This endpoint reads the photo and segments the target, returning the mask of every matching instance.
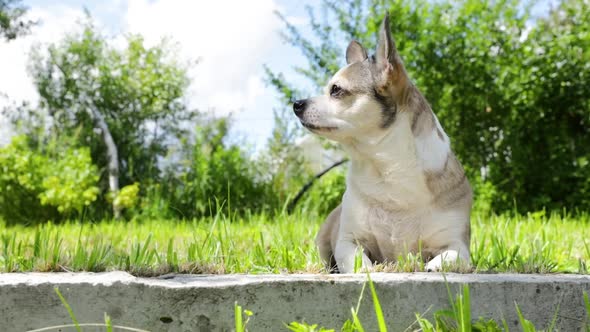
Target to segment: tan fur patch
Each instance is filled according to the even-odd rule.
[[[425,172],[426,185],[433,195],[433,203],[437,206],[446,208],[452,205],[457,205],[466,203],[471,204],[472,192],[461,165],[453,154],[449,154],[442,170],[437,172]]]

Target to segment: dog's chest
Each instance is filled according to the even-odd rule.
[[[384,238],[386,238],[388,242],[414,242],[420,237],[421,220],[420,216],[390,211],[384,209],[377,206],[372,206],[370,205],[366,207],[366,225],[364,225],[365,230],[373,234],[382,234]]]
[[[422,236],[422,231],[428,218],[425,214],[418,214],[387,210],[377,205],[368,204],[364,202],[357,202],[355,214],[356,219],[344,221],[352,223],[344,227],[353,229],[354,237],[366,248],[370,251],[373,259],[378,261],[389,260],[395,260],[398,255],[417,251],[419,246],[419,242]]]
[[[351,150],[352,161],[347,178],[347,187],[359,194],[359,196],[369,202],[374,201],[387,207],[391,210],[401,210],[422,209],[431,202],[432,195],[426,184],[425,177],[416,153],[416,146],[409,124],[403,123],[405,118],[401,118],[395,126],[399,126],[384,141],[383,146],[378,145],[361,149]]]
[[[348,188],[358,193],[359,197],[368,204],[379,206],[385,206],[392,210],[422,210],[430,204],[431,198],[431,193],[426,185],[423,173],[417,168],[412,160],[405,160],[396,162],[390,162],[385,172],[379,173],[372,168],[368,167],[364,167],[350,171],[347,183]]]

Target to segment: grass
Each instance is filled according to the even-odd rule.
[[[92,271],[125,270],[135,275],[150,276],[168,273],[316,273],[324,271],[313,240],[324,217],[305,213],[288,215],[284,214],[274,217],[267,215],[255,215],[244,217],[230,217],[220,214],[213,218],[187,221],[161,220],[103,221],[92,223],[70,222],[58,225],[50,223],[34,226],[6,226],[0,223],[0,272],[41,271]],[[526,215],[475,215],[472,219],[472,272],[569,273],[587,273],[590,256],[590,215],[584,212],[576,215],[539,212]],[[421,271],[425,265],[419,257],[409,254],[400,256],[397,263],[375,267],[382,271]]]

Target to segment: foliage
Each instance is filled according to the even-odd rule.
[[[26,12],[26,8],[20,5],[21,0],[0,0],[0,37],[3,37],[8,40],[14,39],[28,32],[31,26],[35,22],[23,20],[23,17]]]
[[[117,48],[93,26],[90,17],[81,26],[81,32],[66,35],[61,42],[51,45],[46,52],[40,49],[35,50],[31,59],[30,71],[41,98],[39,107],[35,108],[25,105],[7,113],[33,143],[42,147],[45,142],[37,140],[38,134],[48,128],[53,135],[76,138],[72,145],[87,147],[94,162],[100,169],[99,196],[86,212],[90,219],[100,219],[108,216],[106,203],[127,209],[126,216],[174,217],[190,218],[216,214],[219,207],[240,213],[268,211],[277,211],[293,189],[289,178],[301,173],[294,166],[291,150],[280,151],[280,146],[271,147],[270,158],[256,160],[249,154],[244,146],[227,142],[229,119],[212,117],[187,108],[183,96],[188,83],[187,64],[179,63],[173,55],[174,48],[166,40],[153,47],[147,47],[140,36],[128,36],[125,48]],[[122,187],[118,193],[107,192],[109,163],[105,142],[93,109],[103,118],[116,146],[119,162],[119,182]],[[44,201],[50,202],[54,196],[43,196]],[[283,137],[281,142],[286,142],[290,137]]]
[[[261,160],[262,164],[268,171],[269,176],[272,189],[278,197],[280,202],[287,202],[314,174],[306,167],[306,163],[296,142],[296,138],[301,137],[302,132],[301,128],[294,119],[290,106],[291,102],[304,94],[287,82],[283,75],[274,73],[267,67],[264,68],[267,75],[267,84],[274,86],[280,92],[280,103],[287,106],[281,109],[274,109],[274,126],[271,137],[269,139],[266,153]]]
[[[46,165],[46,161],[42,155],[31,149],[28,145],[25,137],[14,137],[10,144],[0,149],[0,163],[2,171],[0,174],[0,213],[9,223],[22,222],[26,223],[43,218],[50,219],[56,218],[58,215],[57,209],[52,206],[42,206],[38,196],[42,191],[41,185],[44,177],[43,170]]]
[[[117,196],[114,200],[116,205],[127,209],[135,207],[138,203],[139,197],[140,184],[136,182],[130,185],[125,186],[118,192]]]
[[[266,150],[253,156],[243,144],[228,141],[229,119],[209,117],[187,107],[184,97],[189,81],[187,74],[190,65],[175,58],[175,45],[165,40],[149,47],[139,35],[126,36],[126,44],[118,48],[87,19],[76,33],[67,34],[60,42],[33,52],[29,69],[41,98],[39,107],[24,105],[7,113],[27,137],[4,148],[0,212],[9,223],[70,218],[83,214],[91,219],[109,218],[107,202],[125,208],[128,218],[197,218],[217,215],[221,211],[242,216],[260,213],[279,214],[293,196],[314,175],[306,165],[295,142],[302,132],[288,107],[274,110],[276,125]],[[320,17],[310,8],[310,28],[316,38],[306,39],[299,29],[285,21],[284,39],[300,50],[309,62],[296,70],[318,89],[344,62],[344,47],[351,38],[361,41],[369,50],[375,46],[375,34],[385,12],[389,10],[397,46],[415,83],[426,95],[453,142],[453,147],[465,166],[476,193],[475,212],[480,215],[496,211],[532,211],[562,207],[584,209],[590,207],[590,145],[583,143],[590,140],[590,45],[588,1],[564,0],[546,16],[531,18],[529,4],[511,0],[498,1],[350,0],[342,1],[324,0]],[[346,183],[343,168],[322,176],[301,201],[298,210],[326,214],[339,203]],[[106,195],[108,160],[102,134],[90,109],[95,109],[104,119],[118,149],[121,191],[115,195]],[[529,262],[516,257],[521,249],[510,248],[508,256],[500,249],[479,261],[506,267],[556,269],[541,253]],[[268,83],[278,89],[283,105],[308,94],[285,76],[266,67]],[[11,8],[19,8],[17,1],[3,1]],[[412,269],[410,262],[399,269]],[[484,241],[497,241],[501,241],[491,236]]]
[[[178,151],[181,160],[170,167],[167,172],[166,181],[160,186],[164,200],[172,208],[169,212],[176,217],[191,218],[214,215],[222,208],[228,211],[243,213],[247,211],[258,212],[268,210],[275,206],[276,198],[269,185],[263,169],[245,153],[243,148],[239,145],[226,143],[229,126],[228,118],[206,118],[202,115],[193,140],[183,139],[182,151]]]
[[[306,66],[294,68],[319,89],[344,63],[344,47],[349,40],[357,39],[370,50],[374,48],[377,29],[385,12],[390,12],[392,33],[410,75],[428,99],[452,141],[454,150],[469,170],[470,178],[480,177],[492,186],[491,207],[496,210],[511,209],[516,201],[518,210],[533,210],[542,208],[589,207],[590,187],[590,145],[582,143],[590,140],[590,9],[586,0],[564,0],[546,17],[530,18],[531,4],[512,0],[496,1],[465,0],[457,2],[446,1],[354,0],[341,1],[323,0],[321,19],[309,8],[310,27],[316,38],[305,38],[299,29],[285,20],[284,39],[301,51],[308,60]],[[297,93],[288,83],[277,79],[281,74],[269,72],[269,80],[286,99]]]
[[[305,210],[314,210],[321,214],[327,214],[330,212],[340,204],[342,200],[342,195],[345,189],[346,183],[346,171],[341,167],[335,169],[326,174],[315,183],[306,195],[307,196],[304,201],[300,203]]]
[[[72,148],[51,142],[43,149],[32,147],[25,136],[16,136],[9,145],[0,149],[0,213],[8,223],[20,222],[27,223],[49,220],[59,220],[64,217],[70,217],[81,214],[83,209],[97,199],[98,190],[96,186],[98,178],[97,168],[93,165],[87,148]]]
[[[187,109],[183,97],[189,81],[186,72],[188,65],[175,60],[173,45],[165,41],[148,48],[140,36],[128,35],[124,49],[116,48],[93,26],[90,17],[81,26],[81,32],[67,35],[61,42],[51,45],[46,53],[37,48],[31,59],[30,72],[41,98],[39,109],[31,110],[27,107],[19,107],[15,121],[24,121],[32,113],[49,114],[51,130],[60,135],[72,136],[72,132],[79,132],[77,145],[89,147],[93,162],[104,172],[107,168],[106,145],[101,138],[101,130],[90,110],[95,109],[105,121],[117,147],[119,159],[119,180],[122,187],[148,179],[157,182],[160,175],[159,160],[167,155],[170,146],[178,143],[178,138],[188,133],[182,126],[183,122],[191,120],[197,111]],[[108,184],[107,177],[102,174],[100,183],[101,193],[105,193]],[[94,211],[107,210],[96,207]]]
[[[49,167],[42,166],[47,174],[40,185],[44,191],[39,194],[40,201],[42,205],[49,205],[56,206],[59,213],[67,214],[74,212],[81,213],[84,206],[88,206],[97,199],[99,191],[96,185],[98,180],[98,172],[96,166],[92,164],[88,148],[81,148],[77,149],[69,148],[59,153],[52,158],[53,165]]]
[[[235,331],[238,332],[247,332],[246,326],[250,318],[253,314],[250,310],[242,310],[242,307],[236,302],[235,301],[234,307],[235,327],[236,327]],[[246,319],[244,321],[243,315],[246,315]]]

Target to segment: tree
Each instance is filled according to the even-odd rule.
[[[388,10],[392,19],[390,27],[410,75],[429,101],[451,139],[453,148],[465,167],[477,191],[488,190],[493,208],[500,210],[513,208],[514,200],[520,210],[569,207],[590,208],[590,145],[581,143],[590,141],[590,5],[586,0],[563,0],[545,17],[536,20],[529,16],[531,4],[512,0],[494,1],[449,1],[353,0],[341,1],[323,0],[320,20],[309,8],[310,26],[316,38],[305,38],[297,28],[285,20],[284,39],[301,51],[308,61],[306,66],[294,69],[308,79],[319,89],[344,63],[344,48],[349,40],[356,39],[369,49],[373,49],[377,27]],[[294,93],[288,81],[278,83],[278,74],[270,72],[269,79],[285,97]]]
[[[79,146],[89,146],[93,161],[108,175],[102,177],[101,184],[103,192],[108,189],[114,217],[120,217],[120,207],[116,203],[120,185],[128,185],[148,179],[156,181],[160,173],[157,161],[166,155],[169,146],[179,136],[186,132],[181,126],[184,121],[192,118],[196,112],[186,108],[183,97],[189,82],[186,72],[189,64],[180,63],[172,55],[170,44],[164,41],[154,47],[146,47],[141,36],[128,36],[126,48],[120,50],[112,46],[104,36],[100,35],[89,20],[83,24],[81,33],[68,35],[60,43],[50,46],[47,53],[37,50],[32,57],[30,71],[41,98],[39,110],[50,115],[52,130],[67,136],[79,130]]]
[[[11,40],[28,32],[31,26],[35,22],[28,20],[23,20],[23,17],[26,12],[26,8],[20,5],[21,0],[0,0],[0,37],[3,37],[8,40]]]

